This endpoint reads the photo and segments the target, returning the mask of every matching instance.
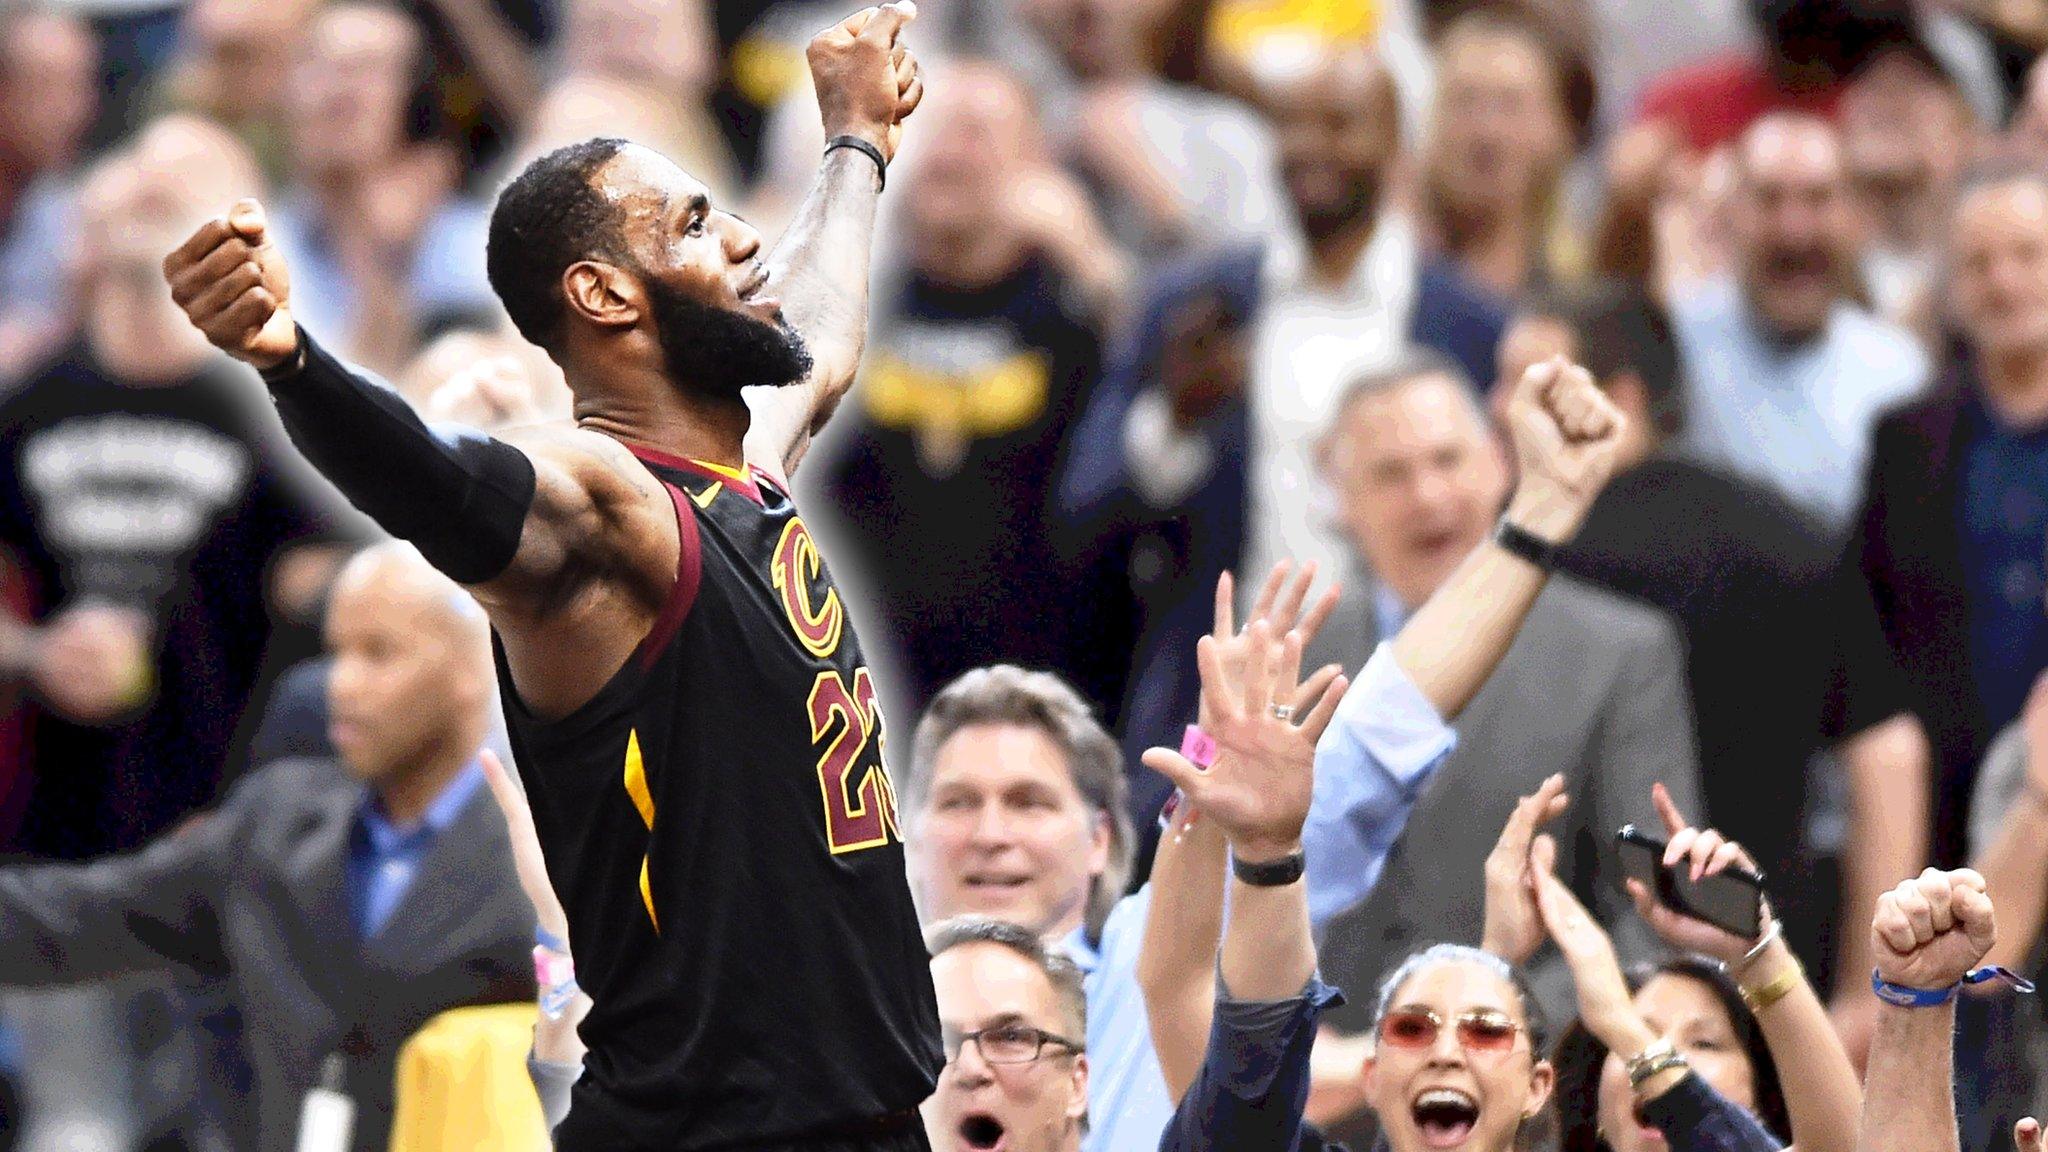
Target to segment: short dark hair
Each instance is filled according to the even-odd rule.
[[[1746,1008],[1737,985],[1720,963],[1700,956],[1682,955],[1651,966],[1634,968],[1626,975],[1631,992],[1637,992],[1654,977],[1666,975],[1690,979],[1706,987],[1727,1014],[1740,1045],[1751,1064],[1755,1116],[1771,1134],[1782,1139],[1790,1134],[1790,1118],[1779,1074],[1756,1017]],[[1600,1078],[1609,1049],[1580,1020],[1561,1039],[1551,1057],[1557,1078],[1553,1096],[1561,1126],[1556,1147],[1562,1152],[1604,1152],[1609,1147],[1598,1132],[1598,1097]]]
[[[559,284],[565,269],[584,259],[625,260],[625,242],[619,210],[593,186],[596,174],[628,144],[624,139],[605,136],[558,148],[533,161],[502,189],[491,217],[487,245],[487,275],[492,286],[522,337],[553,354],[559,350],[565,328]]]
[[[1068,1038],[1078,1043],[1085,1043],[1087,1013],[1082,971],[1070,958],[1047,948],[1039,935],[1017,924],[992,918],[965,916],[947,920],[933,927],[927,937],[927,950],[934,959],[953,949],[972,944],[991,944],[1006,948],[1028,960],[1046,975],[1073,1032]]]
[[[1553,292],[1537,297],[1524,313],[1557,321],[1573,331],[1580,362],[1603,388],[1620,373],[1632,372],[1642,381],[1652,420],[1659,434],[1667,439],[1683,431],[1685,420],[1683,370],[1668,313],[1641,287],[1620,281],[1602,281],[1578,290]]]

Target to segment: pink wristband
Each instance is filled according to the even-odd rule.
[[[1217,742],[1196,725],[1189,725],[1185,728],[1180,754],[1200,768],[1206,770],[1214,763],[1218,749]]]

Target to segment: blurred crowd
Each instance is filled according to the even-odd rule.
[[[867,353],[857,389],[803,464],[797,494],[865,637],[911,781],[914,885],[933,920],[970,910],[1131,963],[1147,915],[1116,898],[1151,875],[1173,780],[1140,760],[1197,715],[1219,578],[1237,572],[1240,609],[1281,560],[1341,588],[1306,658],[1353,672],[1412,623],[1489,535],[1518,478],[1505,430],[1513,380],[1556,355],[1582,364],[1628,424],[1614,475],[1533,605],[1384,844],[1335,800],[1307,865],[1321,977],[1354,993],[1321,1017],[1309,1114],[1364,1148],[1376,1106],[1355,1070],[1386,1009],[1368,994],[1421,943],[1481,944],[1492,850],[1519,801],[1561,774],[1573,799],[1554,829],[1555,870],[1630,964],[1669,950],[1620,885],[1614,830],[1665,826],[1651,793],[1744,846],[1765,877],[1782,931],[1859,1068],[1878,1029],[1869,916],[1880,895],[1926,866],[1979,868],[1999,909],[1998,963],[2039,969],[2048,917],[2048,628],[2048,66],[2048,3],[1999,0],[926,0],[906,36],[928,68],[930,95],[888,177]],[[502,746],[482,625],[459,591],[370,543],[372,530],[288,449],[253,374],[215,355],[168,297],[160,262],[201,221],[254,194],[289,264],[297,319],[429,416],[491,429],[573,416],[559,369],[514,333],[484,275],[484,239],[496,187],[537,155],[597,134],[657,147],[772,237],[798,205],[823,145],[802,48],[841,5],[803,0],[0,0],[0,844],[20,862],[0,869],[0,1129],[25,1149],[282,1148],[309,1085],[339,1078],[386,1131],[398,1048],[442,1009],[531,997],[530,919],[474,754]],[[2048,1095],[2048,1018],[2037,1001],[1964,997],[1957,1054],[1962,1147],[1988,1151]],[[1552,1020],[1574,1016],[1575,957],[1535,941],[1517,961]],[[1096,1079],[1090,1150],[1154,1145],[1115,1131],[1153,1085]],[[1144,1002],[1089,987],[1087,1034],[1142,1038]]]

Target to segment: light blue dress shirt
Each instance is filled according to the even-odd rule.
[[[1323,878],[1322,900],[1339,910],[1367,896],[1429,775],[1455,744],[1455,736],[1383,643],[1358,676],[1317,748],[1315,802],[1304,835],[1312,913],[1319,905],[1318,876]],[[1083,969],[1087,1012],[1090,1130],[1083,1143],[1084,1152],[1126,1152],[1156,1149],[1174,1110],[1154,1051],[1137,969],[1151,893],[1149,884],[1115,905],[1095,946],[1080,929],[1066,939],[1062,950]]]
[[[1908,333],[1845,301],[1838,304],[1818,337],[1796,345],[1775,338],[1761,327],[1733,280],[1722,277],[1673,303],[1673,326],[1686,378],[1686,428],[1679,442],[1688,456],[1764,482],[1840,529],[1854,513],[1861,493],[1874,425],[1884,411],[1923,390],[1931,368],[1919,344]]]
[[[1389,642],[1381,642],[1344,698],[1318,744],[1312,808],[1303,832],[1310,917],[1316,930],[1369,895],[1412,810],[1434,772],[1455,748],[1457,735],[1395,659]],[[1389,605],[1379,605],[1384,618]]]
[[[373,793],[367,792],[360,808],[358,829],[352,838],[347,870],[356,924],[361,939],[375,938],[404,899],[438,835],[456,820],[484,780],[481,762],[473,760],[462,769],[430,804],[417,825],[407,829],[397,828],[384,814]]]

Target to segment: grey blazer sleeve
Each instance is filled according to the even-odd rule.
[[[1663,951],[1661,944],[1638,915],[1619,884],[1620,866],[1613,850],[1613,832],[1630,822],[1662,834],[1662,826],[1651,798],[1651,785],[1662,782],[1679,808],[1695,821],[1705,818],[1700,797],[1698,758],[1680,640],[1671,625],[1660,619],[1626,630],[1627,645],[1595,738],[1592,769],[1595,838],[1598,852],[1592,895],[1595,915],[1608,926],[1623,964],[1647,960]]]
[[[21,866],[0,869],[0,984],[23,986],[65,984],[178,965],[204,975],[223,975],[227,968],[217,901],[223,890],[241,813],[230,803],[183,830],[164,835],[140,852],[79,864]]]

